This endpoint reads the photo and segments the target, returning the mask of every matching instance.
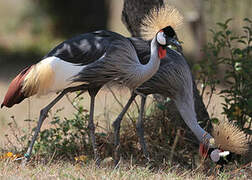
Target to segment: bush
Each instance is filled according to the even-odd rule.
[[[33,149],[34,153],[38,153],[41,155],[52,154],[56,153],[57,156],[61,156],[63,155],[69,157],[70,159],[74,156],[85,150],[89,149],[88,132],[87,126],[88,124],[88,119],[89,115],[87,110],[85,110],[81,104],[83,97],[79,97],[71,102],[76,110],[73,114],[73,118],[68,118],[70,119],[64,118],[62,119],[58,114],[63,109],[58,109],[52,117],[52,121],[49,123],[53,126],[42,131],[41,131],[38,139],[35,144]]]
[[[247,25],[243,27],[244,30],[243,35],[236,35],[230,30],[228,25],[231,20],[230,19],[223,23],[218,23],[218,31],[211,30],[213,37],[204,50],[206,55],[206,59],[200,63],[195,65],[193,69],[197,71],[197,78],[202,82],[203,86],[202,94],[204,96],[206,87],[210,87],[211,93],[208,104],[211,102],[211,97],[215,90],[216,84],[221,82],[217,79],[217,75],[219,65],[225,65],[227,68],[224,75],[224,83],[229,86],[219,93],[224,98],[223,113],[227,116],[228,120],[234,122],[249,135],[251,135],[252,109],[252,55],[251,51],[252,31],[251,32],[252,22],[248,19],[244,20]],[[187,167],[195,167],[195,153],[198,158],[195,146],[199,146],[196,140],[194,143],[192,132],[187,128],[185,124],[181,125],[181,121],[176,121],[180,117],[174,116],[175,121],[170,119],[167,118],[167,113],[174,112],[173,110],[168,111],[164,108],[166,104],[158,104],[152,112],[153,107],[149,108],[150,114],[145,116],[145,136],[149,151],[159,164],[164,159],[172,160],[173,159]],[[72,160],[77,156],[84,154],[93,154],[91,143],[88,138],[88,129],[87,129],[89,114],[82,106],[82,97],[78,97],[70,101],[76,110],[73,114],[73,118],[61,118],[58,114],[62,109],[57,110],[51,117],[51,127],[41,131],[37,140],[34,146],[33,152],[38,156],[49,157],[53,156],[53,158],[63,157]],[[122,157],[130,159],[133,154],[137,162],[142,159],[142,153],[139,148],[138,139],[135,130],[135,121],[130,121],[134,124],[128,123],[126,127],[122,127],[121,138]],[[7,137],[9,144],[13,145],[15,151],[25,153],[27,147],[31,138],[31,129],[26,130],[21,132],[13,118],[14,124],[10,124],[10,129],[16,140],[22,146],[18,149],[16,144],[11,142],[11,138]],[[112,154],[113,146],[112,142],[107,143],[109,138],[103,139],[104,135],[108,136],[112,135],[106,132],[108,134],[100,133],[96,133],[99,150],[107,153],[108,152]],[[35,121],[28,120],[28,125]],[[178,136],[180,140],[176,141]],[[168,98],[165,103],[169,102]]]
[[[32,153],[37,155],[37,157],[43,157],[51,159],[51,155],[54,158],[60,157],[61,158],[72,160],[77,156],[83,154],[92,154],[92,148],[91,143],[88,138],[88,130],[87,126],[88,124],[89,114],[87,110],[83,108],[82,104],[83,97],[78,97],[73,100],[69,100],[76,110],[73,114],[73,118],[61,118],[58,113],[64,109],[57,109],[55,113],[50,115],[49,118],[51,119],[50,123],[50,127],[45,129],[41,131],[34,145]],[[27,124],[28,128],[20,128],[17,124],[14,117],[11,118],[13,122],[9,123],[9,127],[11,132],[5,135],[9,146],[5,146],[8,148],[1,151],[11,150],[15,153],[25,153],[34,133],[37,122],[33,120],[24,120]],[[30,128],[33,126],[35,128]],[[14,137],[15,139],[11,138]]]
[[[229,27],[229,24],[232,19],[228,19],[225,23],[217,23],[219,30],[211,30],[212,34],[212,39],[204,50],[207,59],[194,66],[194,70],[198,71],[198,79],[202,82],[203,86],[203,94],[206,87],[209,86],[211,90],[211,96],[215,89],[216,84],[220,83],[216,76],[218,69],[219,65],[225,65],[226,69],[224,75],[224,84],[227,86],[220,92],[220,96],[224,98],[223,109],[223,114],[226,115],[227,119],[234,122],[243,130],[250,135],[252,134],[251,128],[252,118],[252,48],[252,44],[251,46],[252,38],[252,21],[245,17],[244,22],[243,33],[240,35],[235,35]]]

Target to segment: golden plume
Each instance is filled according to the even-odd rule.
[[[38,64],[34,65],[30,71],[25,78],[23,84],[22,90],[27,97],[36,94],[39,96],[48,93],[48,90],[53,83],[54,81],[54,72],[52,69],[51,65],[47,63],[39,62]]]
[[[162,29],[168,26],[170,26],[175,30],[177,30],[179,26],[183,23],[183,17],[178,10],[174,7],[169,5],[167,1],[166,0],[162,6],[153,8],[143,20],[141,24],[140,30],[141,37],[146,40],[150,40],[154,38],[156,34],[157,33]]]
[[[233,123],[225,121],[220,121],[219,123],[215,124],[213,124],[213,129],[212,134],[214,138],[216,147],[217,147],[223,150],[230,151],[237,154],[244,154],[248,151],[249,147],[248,145],[248,141],[246,137],[246,134],[242,131],[236,126]]]

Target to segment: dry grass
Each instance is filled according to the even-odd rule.
[[[12,162],[7,160],[0,162],[0,179],[34,179],[38,180],[43,179],[122,179],[126,180],[149,179],[157,179],[161,180],[168,179],[184,179],[182,180],[193,179],[247,179],[251,178],[252,167],[248,167],[239,169],[234,171],[218,173],[217,171],[208,177],[201,172],[198,172],[181,170],[177,167],[173,167],[162,169],[154,170],[148,167],[137,166],[130,163],[124,163],[123,165],[116,169],[109,165],[101,165],[101,167],[97,167],[93,161],[86,163],[80,163],[58,162],[51,163],[45,164],[41,163],[35,164],[29,164],[25,166],[17,162]]]
[[[252,175],[252,166],[247,164],[246,168],[237,166],[233,163],[231,167],[225,167],[225,172],[219,173],[216,171],[214,163],[206,162],[203,167],[198,159],[197,148],[190,138],[186,138],[187,135],[191,136],[191,131],[186,131],[181,134],[178,142],[173,150],[174,154],[171,154],[175,138],[168,137],[175,137],[178,132],[173,130],[177,128],[169,119],[163,118],[156,109],[154,115],[145,119],[145,127],[146,133],[145,137],[153,162],[150,169],[143,156],[135,130],[134,123],[124,120],[122,125],[121,142],[121,148],[122,156],[124,160],[121,164],[121,168],[114,170],[112,165],[103,165],[98,169],[91,160],[87,163],[77,164],[74,161],[74,154],[71,161],[50,161],[50,158],[46,159],[38,156],[34,157],[29,165],[24,167],[19,163],[6,160],[0,161],[0,179],[217,179],[248,179],[250,172]],[[110,126],[111,122],[120,110],[120,106],[113,110],[116,103],[110,92],[102,91],[97,100],[97,106],[102,108],[98,108],[96,118],[102,127]],[[99,150],[104,158],[112,156],[113,148],[113,136],[108,134],[109,137],[101,139],[97,138],[98,142],[104,147]],[[127,99],[125,96],[125,90],[122,90],[121,94],[117,90],[117,94],[123,105]],[[24,109],[16,113],[20,124],[25,118],[21,117],[23,112],[28,113]],[[73,109],[71,109],[67,106],[66,111],[62,116],[68,115],[72,114]],[[137,108],[133,105],[134,112],[130,112],[133,118],[137,113]],[[33,113],[39,113],[38,107],[32,106]],[[92,152],[86,152],[89,160],[92,159]],[[62,101],[64,102],[54,109],[67,105],[67,101]],[[89,98],[85,96],[87,104],[83,106],[88,108]],[[44,128],[48,128],[49,123],[45,123]],[[147,113],[152,114],[149,109],[147,105]],[[5,127],[2,136],[7,132]],[[42,106],[38,102],[35,106]],[[48,102],[48,99],[44,99],[43,102]],[[31,114],[33,119],[36,115]],[[152,100],[149,97],[149,102]],[[0,146],[3,148],[7,146]],[[49,157],[54,155],[47,155]],[[173,160],[171,163],[171,156]],[[23,115],[27,117],[27,114]],[[40,100],[35,100],[39,102]],[[3,145],[5,144],[1,141]]]
[[[157,122],[155,126],[145,126],[151,133],[146,136],[146,140],[151,154],[155,161],[156,166],[151,170],[144,162],[135,133],[134,126],[129,130],[123,131],[121,137],[123,156],[128,161],[123,161],[121,165],[118,169],[113,169],[112,165],[103,165],[97,169],[92,160],[87,163],[78,164],[73,161],[55,161],[51,162],[42,158],[38,161],[33,159],[29,165],[24,167],[18,162],[13,162],[9,160],[0,160],[0,179],[161,179],[252,179],[252,163],[239,167],[234,164],[230,167],[225,167],[225,172],[219,173],[215,170],[215,166],[206,163],[205,166],[189,167],[192,158],[193,150],[183,151],[183,145],[187,144],[191,145],[193,142],[184,142],[180,139],[173,155],[170,154],[173,142],[168,142],[165,136],[159,136],[159,133],[166,132],[170,136],[176,135],[177,132],[172,131],[172,127],[168,126],[164,127],[161,123],[166,123],[164,119],[148,119]],[[10,116],[15,115],[18,123],[22,125],[24,119],[37,119],[40,109],[46,105],[51,99],[46,98],[38,99],[33,98],[31,102],[26,101],[19,105],[15,106],[11,109],[0,109],[0,147],[4,149],[3,137],[6,132],[6,128],[9,121]],[[120,106],[117,105],[108,91],[102,91],[96,100],[96,121],[108,130],[112,121],[121,110]],[[121,23],[119,14],[121,13],[122,1],[120,1],[120,4],[111,6],[111,15],[112,19],[109,24],[110,29],[121,32],[126,35],[129,35],[125,28]],[[7,36],[0,36],[0,42],[6,46],[13,46],[14,40],[18,46],[22,41],[22,47],[25,39],[28,43],[31,36],[27,32],[21,34],[21,40],[17,41],[17,33],[11,33]],[[178,34],[185,43],[185,49],[189,51],[194,49],[192,36],[188,35],[188,27]],[[65,109],[61,117],[69,117],[74,109],[70,105],[65,98],[60,103],[56,105],[53,111],[64,106]],[[219,117],[222,109],[220,106],[222,100],[215,98],[209,109],[212,116]],[[13,68],[22,69],[19,64],[12,65],[12,73],[9,67],[5,67],[1,69],[1,76],[6,72],[6,74],[0,78],[6,80],[15,74]],[[12,17],[2,14],[5,12],[9,14],[11,8],[19,8],[22,6],[10,4],[7,8],[0,8],[6,11],[0,11],[1,17],[1,21],[8,19],[12,19],[20,15],[15,13]],[[7,89],[7,82],[0,82],[0,100],[1,102]],[[125,91],[123,91],[120,98],[120,102],[125,103],[129,95],[125,98]],[[84,107],[89,108],[89,98],[86,94]],[[174,163],[168,162],[169,157],[173,157]],[[136,106],[134,106],[133,116],[137,114]],[[48,127],[48,119],[44,124],[43,128]],[[233,12],[233,7],[229,9]],[[9,24],[13,22],[7,20]],[[221,13],[227,13],[221,10]],[[181,1],[184,5],[189,6]],[[164,157],[168,157],[165,161]],[[185,162],[181,161],[185,158]],[[0,28],[2,33],[3,28]],[[106,152],[109,149],[105,148]],[[185,164],[188,164],[185,169]],[[241,5],[244,3],[237,3]],[[112,147],[110,142],[109,146]],[[127,123],[125,120],[123,123]]]

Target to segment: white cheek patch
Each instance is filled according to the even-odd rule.
[[[220,154],[219,156],[220,150],[218,149],[216,149],[212,151],[210,155],[211,160],[214,162],[218,162],[220,158]]]
[[[219,149],[215,149],[215,150],[211,152],[210,156],[212,160],[212,161],[217,162],[219,161],[220,157],[225,157],[231,153],[228,151],[221,152]]]
[[[158,32],[157,37],[157,42],[161,45],[166,45],[166,40],[164,36],[164,32],[160,31],[162,32]]]
[[[220,157],[225,157],[231,153],[229,151],[225,151],[220,153],[219,154]]]

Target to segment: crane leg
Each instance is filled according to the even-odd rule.
[[[61,92],[52,102],[40,111],[40,115],[38,123],[33,136],[30,144],[27,151],[24,156],[25,156],[25,160],[28,161],[30,158],[33,147],[37,137],[40,131],[40,129],[44,120],[46,117],[50,109],[61,99],[64,95],[72,90],[71,88],[67,89],[66,89]]]
[[[91,140],[92,145],[94,154],[94,158],[97,165],[101,164],[100,163],[100,157],[99,157],[96,143],[95,132],[95,127],[93,119],[94,115],[94,111],[95,97],[100,89],[101,88],[96,88],[98,89],[89,89],[88,91],[91,98],[90,107],[90,112],[88,125],[89,133],[89,137]]]
[[[119,151],[120,145],[120,125],[123,117],[134,100],[137,95],[136,93],[132,92],[132,94],[130,98],[120,114],[118,116],[114,122],[113,121],[114,133],[114,150],[115,148],[114,155],[114,160],[115,162],[114,161],[115,166],[117,166],[119,162],[120,158],[120,149]]]
[[[30,144],[27,151],[24,156],[25,160],[24,163],[28,161],[30,158],[33,147],[35,142],[38,135],[43,122],[47,115],[49,111],[63,96],[69,92],[71,92],[79,90],[84,89],[85,86],[78,86],[76,87],[71,87],[63,90],[53,101],[40,111],[40,115],[38,123],[33,136]]]
[[[135,89],[135,90],[132,91],[138,95],[142,96],[143,97],[147,97],[147,95],[146,95],[143,93],[142,93]]]
[[[145,159],[146,157],[149,162],[150,160],[149,155],[146,145],[144,137],[143,120],[144,111],[144,107],[146,102],[146,96],[141,96],[141,104],[140,111],[138,119],[136,126],[137,135],[138,135],[140,142],[141,147],[145,157]]]

